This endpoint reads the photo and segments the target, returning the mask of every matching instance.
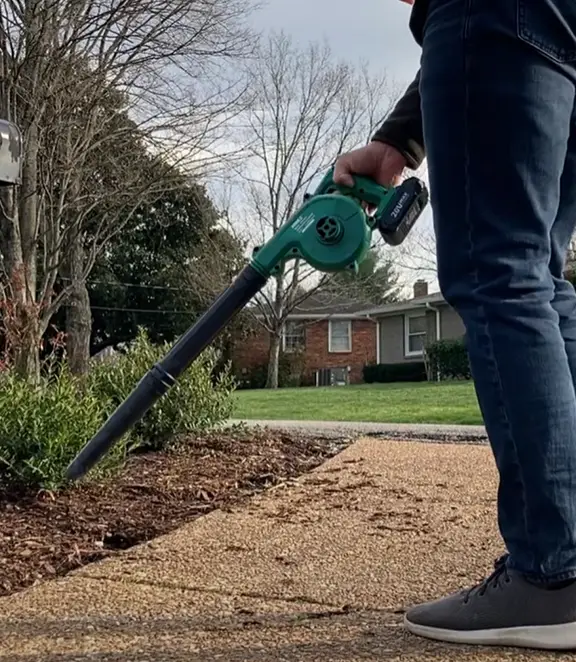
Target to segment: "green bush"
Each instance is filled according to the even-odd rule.
[[[172,449],[185,433],[202,432],[226,420],[232,414],[233,402],[231,396],[235,384],[229,369],[224,370],[219,366],[216,352],[209,348],[197,359],[179,379],[176,385],[150,409],[143,419],[135,426],[133,434],[139,447],[148,450]],[[142,330],[128,352],[113,362],[104,362],[93,369],[89,378],[91,389],[98,395],[109,414],[127,397],[145,373],[169,351],[170,344],[153,345]]]
[[[464,338],[451,340],[441,340],[430,344],[426,349],[426,358],[428,365],[430,379],[436,379],[440,378],[441,380],[452,379],[467,380],[471,379],[471,374],[468,354]]]
[[[0,479],[6,484],[32,488],[56,489],[63,485],[63,472],[77,453],[133,389],[142,376],[168,351],[169,345],[153,346],[142,332],[128,352],[117,359],[94,366],[86,380],[80,382],[71,375],[65,365],[49,367],[35,386],[6,371],[0,374]],[[144,418],[97,466],[91,476],[99,477],[120,467],[128,452],[138,447],[148,450],[168,449],[185,440],[185,433],[203,431],[229,417],[233,406],[231,395],[234,385],[229,370],[213,375],[217,360],[215,352],[207,350],[184,374],[173,388],[150,409]]]
[[[100,398],[90,389],[81,389],[65,367],[57,374],[43,377],[35,386],[8,372],[0,374],[0,477],[4,483],[25,487],[55,489],[62,484],[64,470],[77,453],[105,420],[105,413]],[[99,476],[116,467],[124,460],[125,444],[118,444],[94,471],[94,476]]]
[[[373,364],[365,365],[363,369],[363,379],[365,383],[381,383],[404,382],[415,382],[426,381],[427,377],[424,362],[408,362],[396,364]]]
[[[237,372],[236,380],[240,390],[247,389],[264,389],[266,386],[268,371],[268,362],[255,365],[242,375]],[[301,377],[298,375],[294,375],[294,369],[293,362],[290,355],[282,352],[279,357],[278,380],[278,384],[280,388],[289,387],[301,386]]]
[[[245,371],[236,371],[237,388],[240,390],[253,389],[260,389],[265,388],[267,377],[267,364],[258,364]]]

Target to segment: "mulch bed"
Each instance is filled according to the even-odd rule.
[[[99,484],[88,483],[60,493],[15,494],[5,491],[0,494],[0,596],[6,596],[48,579],[65,574],[84,565],[164,534],[214,509],[224,507],[313,468],[342,449],[343,442],[266,430],[254,431],[239,430],[190,439],[183,450],[176,453],[152,453],[133,456],[118,476]]]

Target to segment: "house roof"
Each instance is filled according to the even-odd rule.
[[[317,292],[312,294],[294,308],[289,316],[294,318],[313,317],[356,316],[365,316],[366,302],[359,302],[339,296],[321,292]]]
[[[443,296],[438,292],[425,296],[413,298],[405,301],[387,304],[376,307],[367,307],[366,302],[359,302],[327,293],[317,292],[309,296],[291,311],[287,318],[295,320],[318,319],[347,319],[383,316],[404,312],[444,302]],[[260,314],[256,312],[256,317]]]
[[[414,298],[401,302],[391,303],[376,307],[367,307],[365,303],[354,302],[346,299],[333,296],[327,296],[320,293],[314,294],[300,304],[288,317],[293,319],[318,318],[362,318],[389,315],[421,308],[425,308],[430,305],[445,303],[444,297],[439,291],[428,295]]]
[[[440,292],[436,292],[428,295],[414,298],[402,302],[386,304],[382,306],[366,309],[366,308],[362,311],[364,315],[371,316],[377,316],[393,314],[412,310],[420,308],[424,308],[428,305],[440,304],[445,302],[444,298]]]

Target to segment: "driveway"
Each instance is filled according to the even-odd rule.
[[[572,660],[571,656],[449,646],[406,635],[401,625],[403,611],[413,603],[426,600],[478,580],[502,551],[495,520],[496,473],[487,444],[443,444],[369,438],[362,438],[316,470],[291,483],[282,484],[237,507],[212,513],[162,538],[76,572],[62,580],[42,584],[23,593],[0,600],[0,661],[22,662],[320,662],[511,661]]]

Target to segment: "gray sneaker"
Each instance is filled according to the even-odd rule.
[[[492,575],[471,589],[463,590],[442,599],[417,606],[407,612],[404,619],[405,628],[412,633],[423,637],[452,643],[484,645],[511,646],[536,649],[567,650],[576,649],[576,582],[564,588],[546,590],[528,582],[519,574],[507,568],[505,563],[499,563]]]

